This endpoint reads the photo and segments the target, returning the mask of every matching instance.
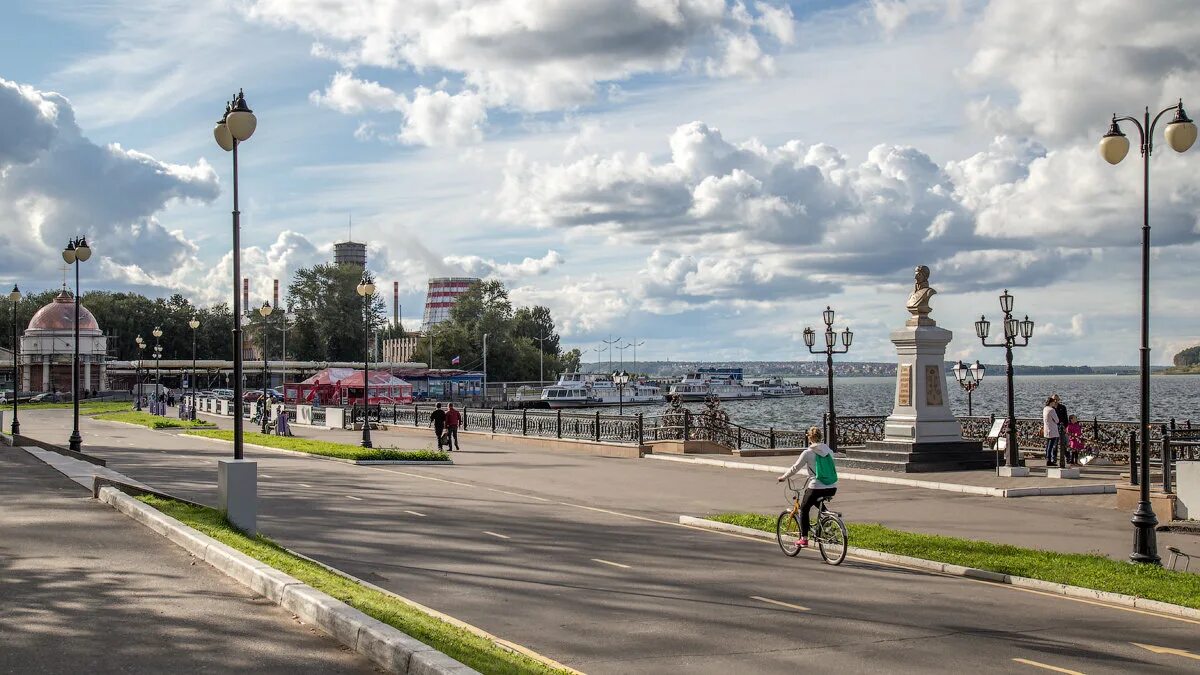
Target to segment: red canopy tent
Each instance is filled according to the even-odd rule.
[[[349,368],[327,368],[299,383],[284,384],[285,401],[306,404],[335,405],[350,405],[361,404],[363,397],[363,371]],[[368,393],[367,404],[407,404],[412,402],[412,385],[386,371],[369,371]]]

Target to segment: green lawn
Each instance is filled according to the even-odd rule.
[[[153,415],[143,412],[125,410],[124,412],[107,412],[94,415],[95,419],[121,422],[140,425],[154,429],[211,427],[212,424],[204,420],[182,420],[175,418]]]
[[[318,565],[288,553],[268,538],[261,535],[251,538],[230,526],[217,510],[144,495],[139,500],[248,555],[296,578],[417,639],[483,673],[492,674],[537,674],[566,672],[543,664],[525,655],[513,652],[490,641],[432,616],[396,598],[368,588],[333,573]]]
[[[110,401],[80,401],[80,414],[88,414],[127,411],[132,409],[132,402]],[[18,410],[72,409],[74,404],[70,402],[48,403],[32,403],[20,402]],[[12,407],[10,402],[7,407]]]
[[[285,437],[253,432],[244,432],[244,442],[270,447],[344,459],[358,460],[423,461],[449,461],[449,455],[443,451],[421,450],[403,450],[382,448],[366,449],[356,445],[345,444],[294,437]],[[188,431],[187,434],[229,441],[233,441],[233,432],[229,430]]]
[[[1166,570],[1157,566],[1132,564],[1098,555],[1061,553],[943,536],[898,531],[878,524],[848,523],[850,546],[986,570],[1001,573],[1140,597],[1200,609],[1200,575]],[[728,513],[709,516],[712,520],[775,533],[776,516],[745,513]]]

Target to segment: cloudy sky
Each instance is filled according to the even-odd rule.
[[[230,94],[242,86],[260,124],[241,152],[244,263],[257,303],[297,267],[328,259],[352,218],[354,239],[369,241],[371,264],[385,288],[400,280],[406,323],[417,324],[427,276],[453,274],[498,277],[508,284],[516,301],[551,306],[568,346],[593,347],[610,335],[643,342],[638,358],[807,359],[800,332],[829,304],[858,334],[852,358],[890,360],[889,331],[902,323],[914,265],[931,266],[936,320],[956,333],[950,357],[996,359],[973,339],[972,322],[982,311],[997,319],[997,296],[1006,286],[1040,328],[1021,361],[1043,364],[1132,364],[1137,362],[1141,185],[1136,145],[1125,163],[1111,168],[1095,150],[1112,114],[1200,101],[1200,4],[1187,0],[1069,2],[940,0],[175,0],[90,2],[43,0],[7,4],[0,41],[0,280],[34,291],[61,283],[61,248],[70,236],[85,232],[97,253],[83,270],[85,287],[185,293],[201,304],[226,300],[230,293],[231,160],[213,142],[211,130]],[[1200,340],[1195,263],[1200,249],[1200,148],[1178,156],[1161,139],[1153,160],[1154,362]]]

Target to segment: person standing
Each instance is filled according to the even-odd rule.
[[[446,418],[446,412],[442,409],[442,405],[440,402],[436,404],[435,410],[430,413],[430,425],[434,430],[438,445],[438,450],[442,450],[443,440],[443,435]]]
[[[1047,398],[1042,412],[1043,422],[1043,436],[1045,443],[1046,467],[1054,466],[1057,460],[1056,451],[1060,436],[1059,431],[1060,425],[1055,406],[1056,404],[1055,398],[1052,396]]]
[[[1082,428],[1075,415],[1070,415],[1068,419],[1068,423],[1065,429],[1068,446],[1067,460],[1069,464],[1079,465],[1081,451],[1085,450],[1085,445]]]
[[[1058,448],[1059,452],[1065,452],[1067,448],[1067,440],[1066,427],[1070,419],[1067,408],[1062,402],[1060,395],[1056,393],[1053,396],[1055,403],[1055,410],[1057,418],[1059,422],[1059,437]],[[1069,453],[1064,457],[1065,461],[1069,461],[1071,455]]]
[[[448,450],[460,450],[458,441],[457,432],[461,419],[460,413],[455,407],[453,403],[450,403],[447,411],[445,420],[447,437],[446,444]]]

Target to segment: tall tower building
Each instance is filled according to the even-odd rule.
[[[364,243],[350,241],[334,243],[334,263],[340,266],[345,265],[356,265],[365,269],[367,261],[367,245]]]
[[[481,282],[479,278],[465,277],[443,277],[429,279],[426,301],[424,309],[421,331],[426,333],[432,326],[450,319],[450,310],[458,296],[466,292],[472,284]]]

